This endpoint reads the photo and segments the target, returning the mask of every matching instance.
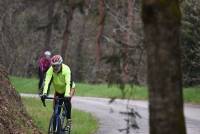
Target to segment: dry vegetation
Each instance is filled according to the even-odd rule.
[[[10,133],[15,134],[24,134],[31,133],[38,134],[42,133],[38,131],[36,127],[33,123],[31,119],[27,114],[22,103],[21,99],[19,95],[10,83],[8,79],[8,77],[7,73],[4,68],[0,66],[0,131],[2,134],[6,134]]]

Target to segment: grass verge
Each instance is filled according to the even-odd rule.
[[[31,98],[23,98],[23,102],[29,115],[31,116],[34,122],[43,133],[47,133],[50,117],[52,113],[52,102],[48,101],[47,102],[47,107],[43,107],[41,101],[37,99]],[[97,121],[91,114],[76,110],[73,109],[72,114],[73,123],[72,126],[72,134],[94,134],[98,127],[97,126]]]
[[[97,84],[93,85],[84,83],[76,83],[76,95],[79,96],[87,96],[100,97],[109,98],[111,97],[122,98],[122,94],[125,93],[124,96],[125,98],[138,99],[147,99],[148,94],[147,93],[146,88],[141,86],[134,86],[133,91],[130,87],[125,89],[124,91],[120,90],[119,89],[116,85],[112,86],[113,87],[108,87],[107,84]],[[10,79],[12,83],[18,92],[23,93],[37,93],[38,79],[34,78],[29,79],[25,78],[20,78],[11,76]],[[54,89],[52,85],[51,91],[52,93]]]
[[[144,100],[148,99],[148,95],[147,88],[143,86],[134,86],[132,90],[130,87],[129,87],[124,90],[124,92],[123,92],[116,86],[108,87],[107,84],[97,84],[93,85],[84,83],[77,83],[76,86],[76,95],[79,96],[88,96],[99,97],[110,98],[114,97],[118,98],[122,98],[122,94],[125,93],[124,96],[126,98],[135,99],[139,99]],[[15,87],[18,92],[23,93],[37,93],[37,89],[38,81],[36,78],[30,78],[32,79],[13,77],[14,76],[10,77],[12,83]],[[184,100],[185,102],[196,103],[200,104],[200,86],[198,86],[194,87],[184,88],[183,92],[184,94]],[[51,92],[53,92],[53,90],[55,89],[51,88]]]

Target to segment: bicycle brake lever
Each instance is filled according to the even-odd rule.
[[[46,107],[45,99],[40,98],[42,99],[41,100],[43,104],[44,107]]]

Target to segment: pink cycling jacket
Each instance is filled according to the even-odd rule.
[[[39,60],[39,68],[40,68],[42,72],[46,72],[50,66],[51,64],[51,60],[46,58],[47,57],[41,57]]]

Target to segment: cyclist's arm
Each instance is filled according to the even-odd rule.
[[[65,81],[66,83],[65,92],[64,96],[67,97],[71,96],[70,95],[70,87],[71,75],[71,71],[69,67],[67,67],[65,71],[66,71],[65,74]]]
[[[49,84],[51,80],[53,73],[53,69],[54,68],[50,67],[47,72],[46,74],[44,86],[43,94],[47,94]]]

